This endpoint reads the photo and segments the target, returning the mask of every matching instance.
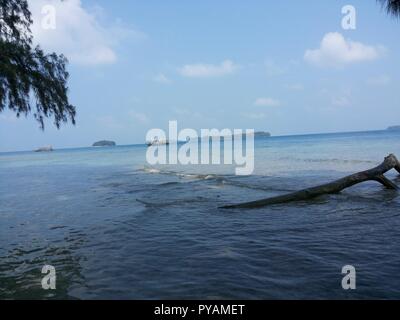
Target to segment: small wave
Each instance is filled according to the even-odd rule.
[[[160,202],[154,201],[154,202],[150,200],[146,201],[141,199],[136,199],[136,201],[146,206],[147,207],[158,207],[171,206],[185,204],[191,204],[196,202],[199,203],[204,202],[208,202],[209,200],[208,198],[202,197],[194,197],[196,198],[179,199],[175,199],[170,201]]]
[[[219,176],[212,174],[202,174],[188,173],[169,171],[160,171],[159,173],[161,174],[179,177],[180,178],[194,179],[203,180],[208,180],[215,179],[219,178]]]
[[[57,230],[67,228],[67,226],[59,225],[61,226],[54,226],[49,228],[49,230]]]
[[[209,180],[218,178],[218,176],[217,175],[209,174],[190,174],[180,173],[176,173],[176,175],[181,177],[195,179],[205,180]]]
[[[163,183],[156,185],[159,187],[165,187],[179,184],[179,182],[165,182],[167,183]]]
[[[308,158],[288,157],[281,157],[277,160],[286,160],[303,162],[316,163],[332,163],[339,164],[337,163],[348,164],[364,164],[362,163],[369,164],[376,164],[379,162],[370,160],[354,159],[349,159],[329,158]]]
[[[56,200],[59,201],[67,201],[71,199],[71,198],[65,195],[59,195],[61,196],[56,196]]]
[[[186,173],[182,172],[168,171],[164,171],[159,169],[153,168],[145,168],[140,170],[141,171],[146,173],[157,174],[167,175],[174,176],[181,178],[195,179],[202,180],[223,179],[224,179],[224,177],[219,175],[206,173],[207,174]]]
[[[354,164],[360,164],[364,163],[373,164],[377,164],[375,163],[377,162],[368,160],[346,159],[304,159],[304,161],[311,162],[331,162],[335,163]]]
[[[162,172],[158,169],[152,168],[145,168],[140,171],[142,171],[147,173],[156,174]]]
[[[224,181],[222,181],[223,184],[230,185],[235,187],[248,189],[264,191],[268,191],[285,192],[293,192],[294,190],[295,189],[275,188],[271,186],[268,187],[256,185],[251,185],[246,183],[235,181],[230,180],[228,179],[224,179]]]
[[[309,159],[305,158],[307,159],[296,159],[297,161],[301,161],[315,163],[332,163],[339,164],[337,163],[344,164],[364,164],[362,163],[369,164],[378,164],[376,163],[378,162],[369,160],[351,159],[339,159],[335,158],[329,159]]]

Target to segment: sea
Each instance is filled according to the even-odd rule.
[[[255,138],[254,173],[248,176],[237,176],[232,165],[149,165],[146,159],[147,146],[143,145],[58,150],[47,153],[22,152],[0,153],[0,299],[308,299],[400,299],[400,197],[398,192],[386,189],[376,182],[367,182],[347,189],[338,194],[326,195],[311,200],[276,205],[255,209],[220,209],[221,206],[266,198],[321,184],[378,165],[390,153],[400,155],[400,131],[380,131]],[[42,273],[44,265],[54,267],[55,289],[46,290],[42,285],[48,273]],[[346,288],[346,266],[351,266],[354,287]],[[387,177],[400,184],[397,172],[388,172]]]

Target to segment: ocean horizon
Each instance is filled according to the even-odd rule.
[[[332,135],[349,134],[361,134],[371,132],[371,133],[378,132],[385,132],[390,131],[387,129],[375,129],[371,130],[367,130],[345,131],[313,133],[286,134],[278,135],[272,135],[267,138],[282,138],[293,137],[314,136]],[[56,151],[63,151],[81,149],[94,148],[98,148],[129,147],[133,147],[146,146],[146,142],[141,143],[117,144],[114,146],[104,146],[100,147],[91,145],[87,146],[62,147],[58,148],[54,148],[53,152]],[[39,146],[35,146],[31,148],[33,149],[16,150],[0,151],[0,155],[5,154],[12,153],[16,153],[35,152]],[[184,141],[178,141],[181,144],[186,142]],[[255,139],[259,139],[259,137],[255,137]],[[397,129],[392,131],[398,131]],[[222,140],[225,137],[221,137]]]

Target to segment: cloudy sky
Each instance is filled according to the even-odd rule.
[[[32,117],[16,119],[14,114],[7,112],[0,113],[0,151],[27,150],[50,144],[57,148],[87,146],[97,140],[110,139],[120,144],[142,143],[150,128],[167,128],[169,120],[178,120],[179,128],[251,128],[269,131],[276,135],[381,129],[394,124],[400,124],[400,93],[397,89],[400,73],[399,44],[400,21],[387,16],[373,0],[329,1],[311,0],[282,2],[263,0],[242,1],[118,0],[29,0],[34,16],[35,23],[32,29],[37,43],[47,50],[65,54],[70,59],[70,99],[77,109],[77,126],[65,125],[58,132],[49,120],[43,133]],[[342,6],[352,4],[356,9],[356,30],[342,29]],[[46,27],[53,21],[45,19],[55,7],[55,29]]]

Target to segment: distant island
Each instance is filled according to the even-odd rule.
[[[400,125],[395,125],[397,126],[391,126],[386,129],[392,131],[396,130],[396,131],[400,130]]]
[[[271,137],[271,133],[262,131],[257,131],[259,132],[255,132],[255,137]]]
[[[254,133],[254,137],[256,138],[258,137],[262,138],[266,138],[271,137],[271,133],[264,131],[258,131]],[[178,141],[181,143],[187,142],[190,140],[195,140],[197,139],[199,141],[203,139],[209,139],[214,137],[212,136],[203,136],[201,137],[195,138],[191,138],[185,141]],[[228,138],[233,138],[236,136],[240,136],[244,137],[246,136],[246,132],[242,132],[244,133],[236,135],[235,134],[224,136],[220,136],[221,139]]]
[[[51,146],[44,146],[46,147],[41,147],[35,150],[35,152],[51,152],[53,151],[53,147]]]
[[[111,147],[116,146],[116,143],[113,141],[102,140],[102,141],[95,142],[92,146],[95,147]]]
[[[254,136],[255,138],[260,137],[262,138],[271,137],[271,133],[264,131],[256,131],[254,134]],[[241,134],[244,136],[247,134],[245,133]]]

